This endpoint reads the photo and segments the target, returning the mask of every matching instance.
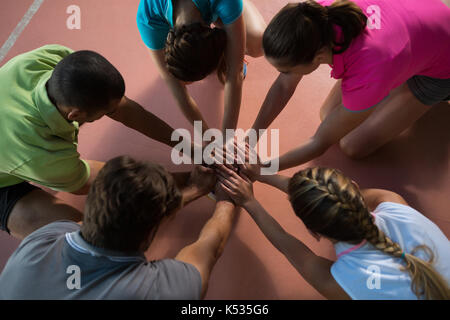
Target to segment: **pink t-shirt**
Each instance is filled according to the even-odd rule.
[[[331,76],[337,79],[342,79],[343,105],[351,111],[360,111],[368,109],[382,101],[392,90],[405,82],[414,75],[422,75],[435,78],[450,79],[450,9],[440,0],[353,0],[371,20],[368,25],[363,33],[353,40],[349,48],[341,54],[334,55]],[[322,6],[330,6],[334,0],[316,0]],[[377,11],[381,14],[378,27],[374,18]]]

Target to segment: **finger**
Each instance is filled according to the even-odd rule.
[[[220,187],[227,193],[230,195],[235,196],[236,194],[226,186],[224,184],[220,183],[219,182]]]
[[[240,175],[246,182],[251,183],[252,183],[250,178],[244,173],[241,173]]]

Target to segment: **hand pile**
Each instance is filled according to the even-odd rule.
[[[215,154],[214,157],[216,159],[215,164],[208,166],[198,165],[193,172],[191,180],[204,190],[208,192],[214,191],[217,201],[231,201],[238,206],[243,206],[245,203],[254,199],[253,188],[252,183],[259,179],[262,164],[259,157],[256,153],[248,144],[239,145],[234,141],[234,154],[227,153],[224,146],[224,153],[220,155]],[[227,164],[225,160],[227,154],[229,159],[234,159],[233,164]]]

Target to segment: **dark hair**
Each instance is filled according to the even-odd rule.
[[[77,51],[67,56],[57,64],[48,83],[48,93],[57,105],[75,107],[81,108],[86,111],[95,111],[103,109],[108,106],[112,100],[121,99],[125,92],[125,86],[124,79],[116,68],[107,60],[102,56],[95,52],[91,51]]]
[[[181,205],[181,194],[172,176],[161,165],[138,161],[126,156],[121,156],[108,161],[99,173],[93,184],[87,197],[83,223],[81,227],[81,232],[84,239],[95,247],[128,252],[138,251],[142,249],[143,244],[148,244],[148,240],[153,238],[163,218],[172,214]]]
[[[166,65],[170,73],[179,80],[189,82],[198,81],[203,79],[217,69],[223,69],[222,65],[224,62],[224,55],[226,47],[226,32],[219,28],[211,28],[201,23],[196,23],[171,29],[168,35],[165,48],[165,57]]]
[[[352,40],[362,33],[365,28],[367,22],[367,18],[359,7],[353,2],[346,0],[336,0],[329,7],[325,7],[314,1],[309,0],[304,2],[286,5],[272,20],[265,31],[263,37],[263,46],[266,57],[283,60],[286,65],[293,66],[301,64],[308,64],[312,62],[318,51],[324,47],[331,47],[335,55],[344,52],[350,45]],[[343,37],[340,42],[337,42],[334,25],[341,27]]]
[[[413,291],[419,298],[423,296],[427,299],[450,299],[450,291],[448,285],[441,275],[434,269],[433,264],[434,255],[431,249],[424,245],[420,245],[409,253],[404,252],[400,245],[391,240],[383,231],[378,228],[366,205],[362,195],[358,188],[351,180],[335,169],[314,167],[297,172],[289,181],[288,193],[291,204],[296,214],[302,221],[308,229],[317,233],[336,240],[354,243],[358,243],[365,240],[381,251],[394,257],[404,259],[405,265],[401,270],[409,273],[412,281],[411,286]],[[418,250],[423,250],[430,257],[429,261],[422,260],[414,255]]]

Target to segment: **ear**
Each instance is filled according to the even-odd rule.
[[[67,115],[68,120],[73,121],[81,122],[79,121],[82,120],[86,118],[86,113],[76,108],[72,108],[74,109],[70,109]]]

